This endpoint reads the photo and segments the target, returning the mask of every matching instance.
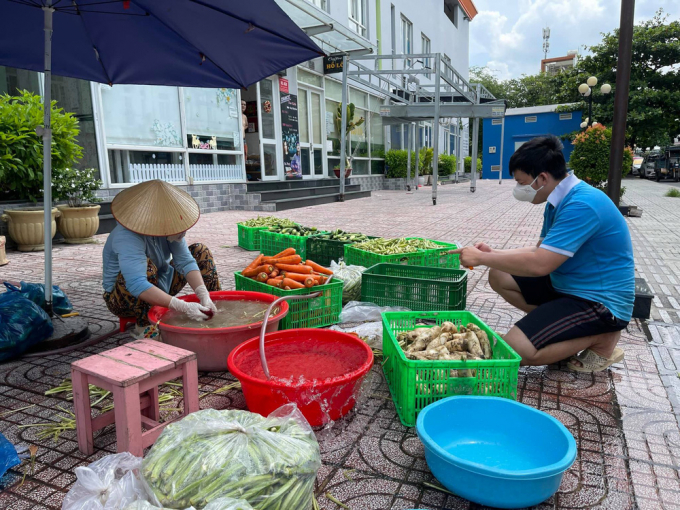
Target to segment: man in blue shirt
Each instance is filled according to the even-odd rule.
[[[634,299],[634,265],[632,245],[627,225],[619,210],[605,194],[568,173],[562,151],[562,144],[555,136],[536,138],[522,145],[510,158],[509,171],[518,183],[512,193],[516,199],[534,204],[546,203],[544,221],[540,239],[536,247],[507,250],[496,250],[483,243],[461,249],[461,264],[465,266],[485,265],[490,267],[489,283],[506,301],[527,313],[503,338],[522,356],[522,365],[547,365],[572,357],[567,365],[571,370],[586,372],[601,371],[624,358],[623,350],[615,346],[631,318]]]
[[[194,320],[207,320],[209,312],[217,310],[208,292],[220,290],[220,284],[211,251],[201,243],[188,246],[184,238],[186,231],[198,221],[200,213],[198,204],[188,193],[164,181],[152,180],[128,188],[117,195],[111,205],[112,212],[118,223],[109,236],[103,251],[103,275],[104,299],[109,310],[118,317],[135,317],[137,324],[136,336],[141,336],[149,322],[147,316],[151,307],[156,305],[182,312]],[[198,303],[180,300],[175,297],[188,282],[199,299]]]

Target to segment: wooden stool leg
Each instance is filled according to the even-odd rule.
[[[76,370],[72,370],[72,380],[74,409],[76,416],[76,428],[79,450],[86,455],[92,455],[94,452],[92,422],[90,401],[88,379],[86,374]]]
[[[186,362],[182,366],[182,370],[184,401],[184,413],[189,414],[199,410],[198,387],[197,362],[196,360]]]
[[[142,415],[149,418],[154,421],[158,422],[160,418],[159,401],[159,387],[155,387],[150,389],[146,393],[150,399],[150,405],[142,411]]]
[[[138,457],[143,456],[139,384],[134,384],[127,387],[113,387],[114,406],[117,442],[117,452],[119,453],[127,451]]]

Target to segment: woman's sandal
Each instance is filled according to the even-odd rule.
[[[567,366],[570,370],[578,372],[590,373],[603,371],[613,364],[620,362],[624,359],[624,350],[616,346],[610,358],[606,358],[599,355],[590,349],[586,349],[578,355],[572,357],[568,363]],[[580,362],[581,366],[574,364],[574,360]]]

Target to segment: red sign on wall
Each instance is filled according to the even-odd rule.
[[[289,81],[285,78],[280,77],[279,80],[280,92],[286,94],[290,93],[289,92]]]

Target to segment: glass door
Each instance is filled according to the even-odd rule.
[[[326,175],[323,139],[323,121],[322,100],[321,93],[300,87],[298,91],[299,126],[302,172],[303,178],[322,178]]]
[[[283,180],[283,160],[282,156],[280,110],[278,87],[274,85],[276,78],[268,78],[258,83],[258,119],[260,127],[260,149],[262,180]]]

